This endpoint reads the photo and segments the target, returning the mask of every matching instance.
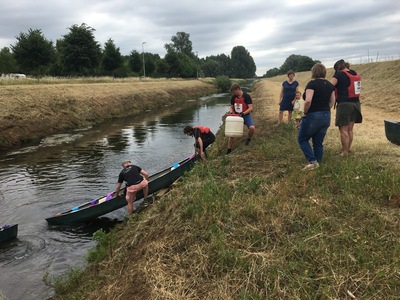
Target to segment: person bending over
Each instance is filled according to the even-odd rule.
[[[210,145],[215,141],[215,135],[211,132],[210,128],[203,126],[196,126],[194,127],[190,126],[186,126],[183,131],[185,132],[183,133],[190,136],[194,136],[195,140],[195,145],[194,143],[195,151],[195,155],[198,155],[203,159],[207,158],[207,155],[206,148]]]
[[[135,201],[137,192],[143,189],[144,198],[144,202],[148,201],[147,200],[148,192],[148,178],[149,176],[147,172],[138,166],[132,164],[131,161],[126,161],[121,164],[123,168],[118,177],[118,183],[117,183],[115,195],[118,196],[121,188],[122,183],[125,181],[126,183],[126,199],[128,207],[128,214],[132,215],[134,211],[134,207],[133,202]]]

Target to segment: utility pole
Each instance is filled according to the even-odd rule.
[[[145,71],[145,63],[144,48],[144,44],[147,42],[142,42],[142,48],[143,64],[143,78],[147,77],[146,76]]]
[[[199,78],[199,74],[198,65],[199,64],[198,57],[198,53],[196,50],[196,78],[198,79]]]

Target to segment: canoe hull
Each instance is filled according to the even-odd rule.
[[[1,227],[0,232],[0,243],[2,243],[16,238],[18,233],[18,224],[13,224],[15,225]]]
[[[121,190],[120,196],[105,200],[106,197],[104,197],[97,199],[97,204],[93,205],[89,202],[80,206],[75,210],[70,210],[45,219],[50,224],[56,225],[71,224],[84,223],[103,215],[123,207],[127,204],[125,197],[125,188]],[[177,164],[149,177],[149,195],[169,186],[193,167],[195,157],[190,157]],[[136,197],[136,202],[144,197],[142,190],[137,192]]]
[[[385,133],[388,140],[393,143],[397,145],[400,145],[400,122],[399,122],[387,120],[384,121],[385,127]]]

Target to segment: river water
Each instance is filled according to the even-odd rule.
[[[126,206],[84,226],[60,226],[48,225],[45,219],[57,213],[104,195],[114,190],[122,161],[129,160],[143,168],[151,174],[170,166],[194,153],[193,147],[194,139],[183,134],[183,128],[187,125],[204,125],[210,127],[215,134],[222,123],[222,116],[228,111],[229,95],[223,94],[187,101],[179,107],[166,106],[156,112],[149,111],[139,116],[117,120],[97,127],[77,130],[69,134],[55,135],[42,140],[40,144],[13,150],[0,155],[0,225],[19,223],[18,238],[0,246],[0,299],[47,299],[54,294],[53,288],[45,283],[57,276],[65,275],[71,267],[84,267],[87,251],[95,246],[92,236],[93,232],[101,228],[106,230],[121,222],[126,214]]]

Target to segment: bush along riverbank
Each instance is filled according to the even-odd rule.
[[[222,128],[210,150],[208,161],[198,163],[193,170],[186,174],[168,193],[142,214],[133,217],[107,235],[98,232],[101,237],[87,269],[71,272],[66,278],[57,281],[55,299],[313,299],[395,299],[400,293],[399,277],[400,261],[400,175],[390,159],[381,159],[381,149],[364,144],[359,147],[365,150],[345,158],[338,155],[337,128],[331,128],[328,135],[324,161],[320,168],[305,173],[300,170],[306,162],[296,141],[297,131],[290,124],[276,128],[276,104],[278,85],[273,90],[273,82],[263,81],[256,84],[254,92],[256,134],[249,146],[245,146],[245,137],[236,139],[233,153],[225,155],[227,139]],[[395,157],[400,152],[393,147]]]

